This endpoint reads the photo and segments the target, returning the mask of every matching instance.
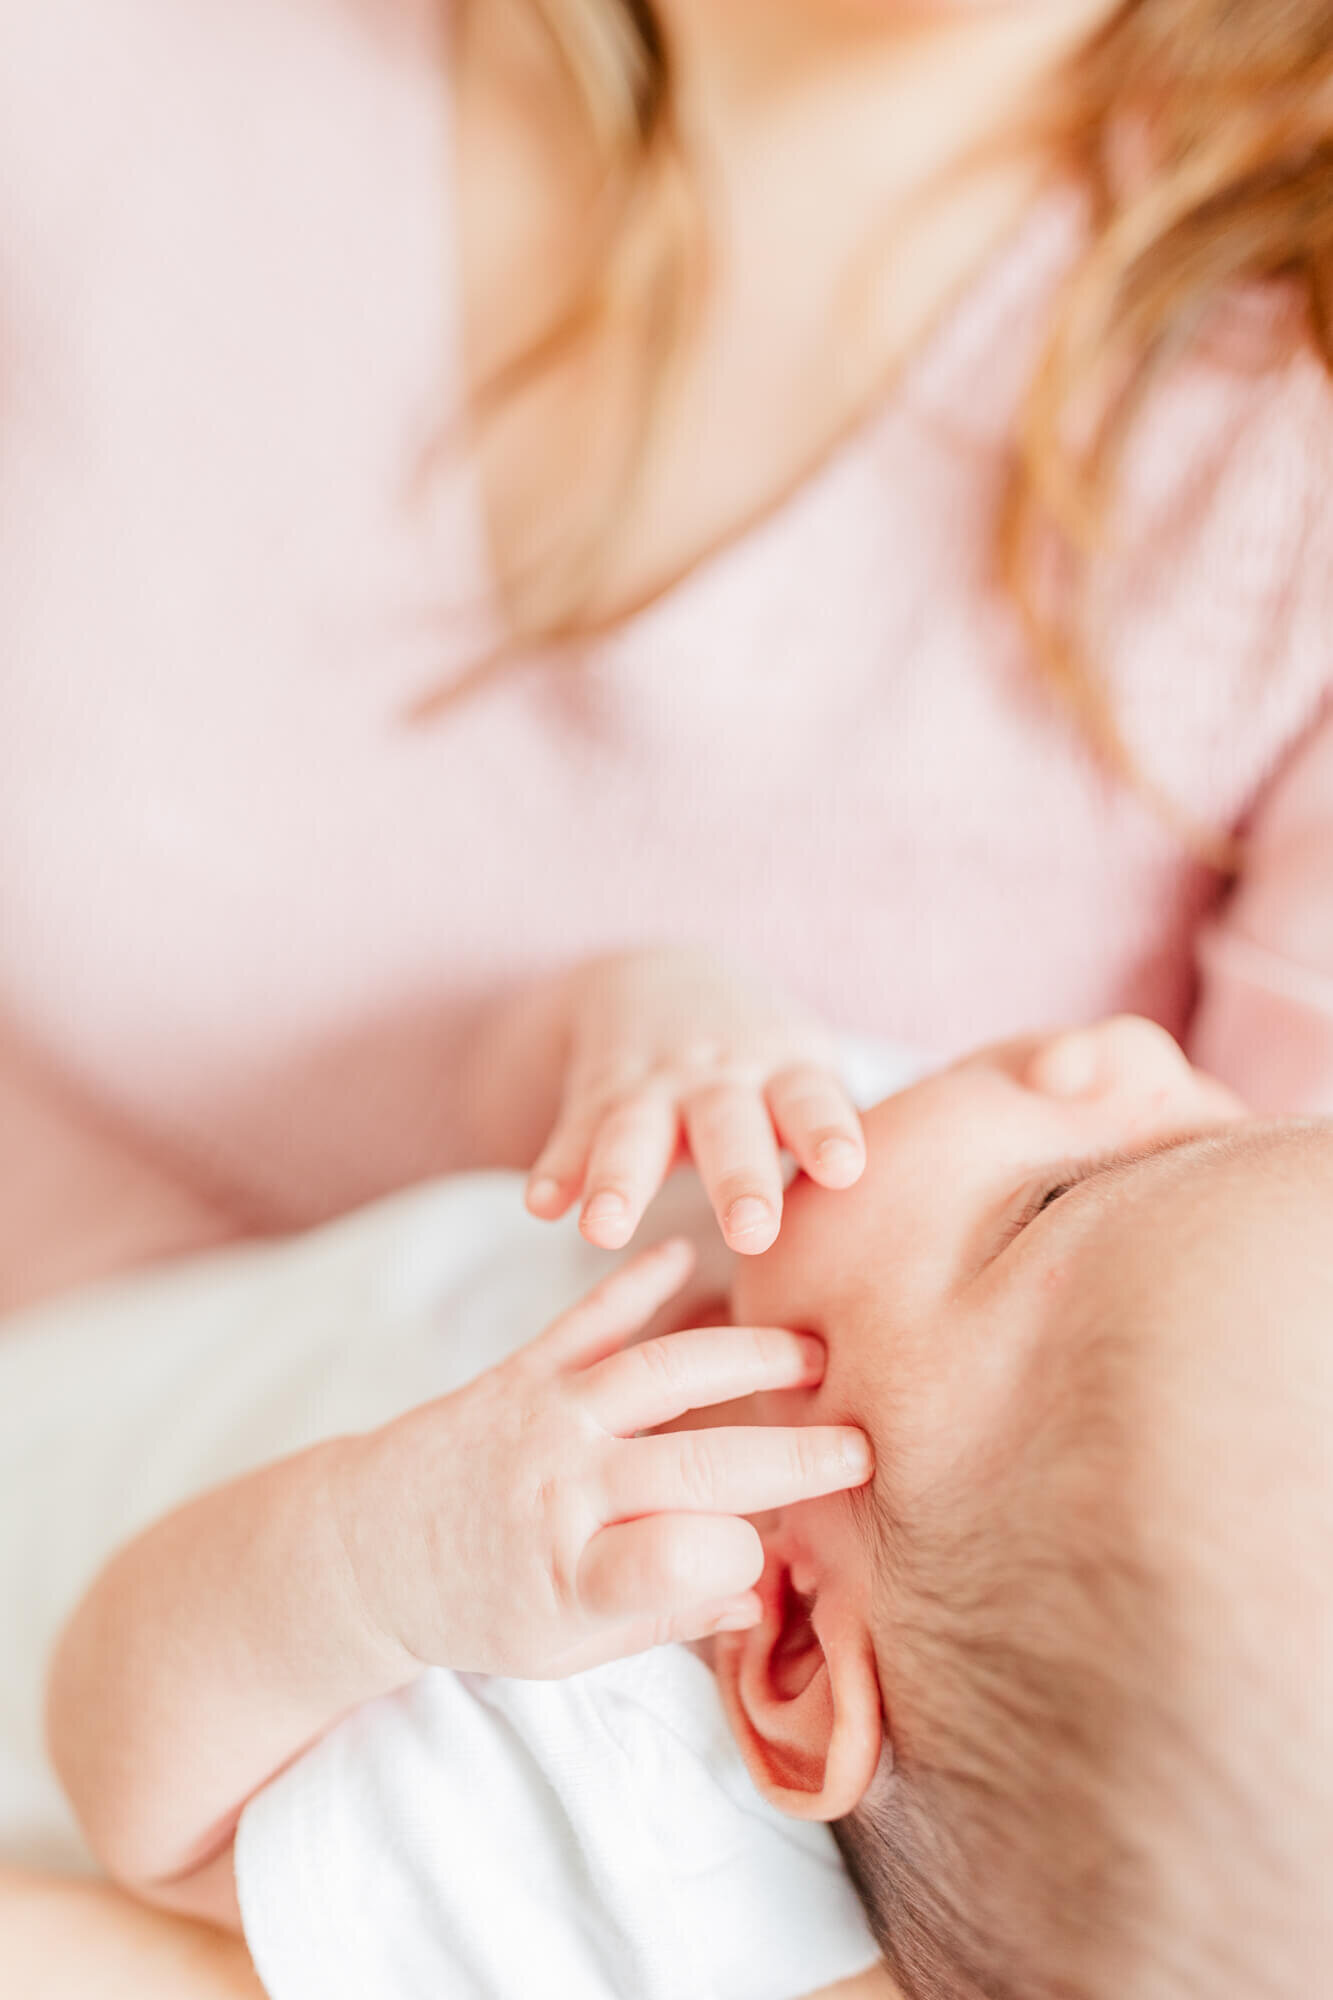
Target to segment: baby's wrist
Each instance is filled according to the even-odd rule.
[[[395,1478],[382,1431],[336,1439],[329,1447],[326,1488],[330,1529],[342,1572],[347,1610],[345,1636],[373,1689],[366,1699],[410,1683],[429,1662],[411,1645],[412,1620],[405,1613],[427,1582],[412,1575],[424,1537],[404,1519],[401,1477]]]

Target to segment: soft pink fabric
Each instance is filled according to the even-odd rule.
[[[1321,724],[1333,678],[1333,396],[1313,357],[1259,366],[1274,302],[1244,299],[1151,403],[1126,472],[1122,549],[1101,580],[1102,654],[1130,742],[1157,783],[1209,824],[1255,823],[1247,876],[1219,917],[1214,878],[1142,802],[1100,775],[1077,730],[1038,686],[990,558],[1004,437],[1052,286],[1078,245],[1078,203],[1054,197],[954,314],[873,421],[776,514],[577,664],[531,661],[427,729],[403,722],[409,701],[460,667],[492,628],[479,511],[465,464],[424,499],[419,455],[459,385],[438,0],[45,0],[0,18],[0,1004],[11,1065],[33,1062],[107,1129],[131,1136],[163,1185],[208,1188],[238,1223],[303,1224],[450,1162],[450,1050],[471,1007],[539,969],[638,940],[700,936],[758,960],[845,1026],[949,1051],[991,1035],[1133,1007],[1158,1016],[1263,1105],[1333,1107],[1333,723]],[[71,1235],[89,1224],[87,1192],[64,1203]],[[1209,921],[1199,1009],[1195,946]]]

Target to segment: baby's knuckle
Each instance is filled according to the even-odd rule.
[[[824,1078],[809,1070],[787,1070],[774,1079],[770,1087],[771,1094],[780,1101],[787,1114],[806,1115],[817,1106],[822,1106],[826,1101],[827,1082]]]
[[[827,1474],[829,1454],[825,1442],[812,1428],[798,1427],[789,1434],[787,1448],[790,1474],[794,1483],[802,1488],[820,1481]]]
[[[692,1121],[706,1129],[710,1129],[726,1118],[735,1102],[737,1084],[729,1079],[715,1078],[693,1089],[690,1095],[689,1108]]]
[[[795,1052],[794,1059],[801,1065],[822,1073],[836,1073],[839,1061],[839,1051],[836,1039],[827,1030],[807,1024],[788,1042]]]
[[[598,1124],[598,1139],[602,1146],[621,1147],[634,1139],[644,1111],[644,1099],[638,1095],[628,1095],[610,1104],[604,1110]]]
[[[713,1452],[705,1432],[685,1432],[678,1434],[677,1455],[677,1473],[680,1492],[684,1500],[701,1509],[712,1510],[717,1490],[717,1478]]]
[[[640,1055],[622,1054],[591,1063],[580,1079],[582,1093],[586,1097],[612,1102],[641,1088],[652,1067],[651,1061]]]
[[[567,1156],[576,1149],[579,1142],[578,1128],[572,1116],[567,1112],[562,1114],[551,1130],[538,1162],[538,1168]]]
[[[687,1076],[703,1076],[727,1064],[731,1052],[726,1044],[715,1037],[701,1035],[685,1040],[673,1056],[673,1065]]]
[[[724,1210],[743,1197],[755,1196],[766,1197],[760,1175],[751,1167],[737,1167],[721,1173],[712,1183],[712,1193],[715,1202]]]
[[[833,1064],[806,1062],[785,1068],[774,1080],[772,1088],[783,1096],[785,1100],[807,1105],[817,1104],[827,1107],[831,1096],[841,1097],[842,1087]]]
[[[787,1369],[800,1359],[799,1353],[790,1334],[778,1328],[752,1328],[744,1330],[740,1359],[757,1373],[763,1374],[775,1370]]]
[[[694,1073],[673,1053],[660,1059],[645,1076],[640,1093],[641,1101],[679,1112],[680,1108],[689,1101],[695,1085]]]
[[[562,1615],[578,1605],[578,1570],[582,1541],[577,1525],[578,1508],[566,1474],[554,1471],[537,1479],[529,1489],[527,1498],[531,1531],[531,1544],[539,1573],[546,1579],[552,1609]]]
[[[583,1138],[603,1117],[608,1106],[616,1101],[620,1093],[617,1083],[610,1079],[599,1077],[595,1079],[581,1079],[570,1089],[562,1120],[567,1144]]]
[[[547,1579],[549,1610],[557,1619],[567,1619],[583,1609],[579,1574],[581,1550],[558,1540],[551,1545],[543,1573]]]
[[[539,1548],[554,1545],[558,1538],[558,1530],[563,1511],[563,1480],[559,1475],[551,1474],[537,1479],[530,1488],[529,1505]]]
[[[666,1337],[645,1342],[635,1351],[640,1367],[652,1379],[652,1385],[672,1394],[683,1386],[688,1371],[686,1354],[678,1338]]]

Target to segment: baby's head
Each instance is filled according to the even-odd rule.
[[[868,1173],[850,1194],[796,1187],[775,1249],[742,1269],[734,1302],[739,1321],[813,1327],[829,1346],[825,1383],[763,1414],[857,1420],[873,1436],[878,1468],[872,1487],[793,1510],[770,1530],[762,1625],[723,1644],[717,1664],[733,1724],[759,1786],[788,1811],[832,1820],[891,1967],[908,1995],[963,2000],[1233,2000],[1324,1991],[1333,1941],[1333,1529],[1333,1125],[1239,1126],[1235,1102],[1189,1069],[1170,1039],[1141,1021],[1118,1021],[1082,1033],[992,1051],[887,1102],[870,1115]]]

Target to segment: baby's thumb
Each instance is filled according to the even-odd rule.
[[[641,1616],[654,1622],[670,1639],[701,1637],[723,1610],[747,1601],[763,1567],[763,1547],[751,1522],[729,1515],[657,1514],[611,1525],[595,1535],[582,1553],[577,1578],[579,1601],[586,1612],[616,1620]]]
[[[757,1593],[751,1591],[716,1605],[702,1609],[695,1615],[686,1614],[674,1622],[680,1627],[672,1632],[671,1638],[678,1643],[691,1643],[722,1633],[746,1630],[758,1624],[762,1617],[762,1605]]]

